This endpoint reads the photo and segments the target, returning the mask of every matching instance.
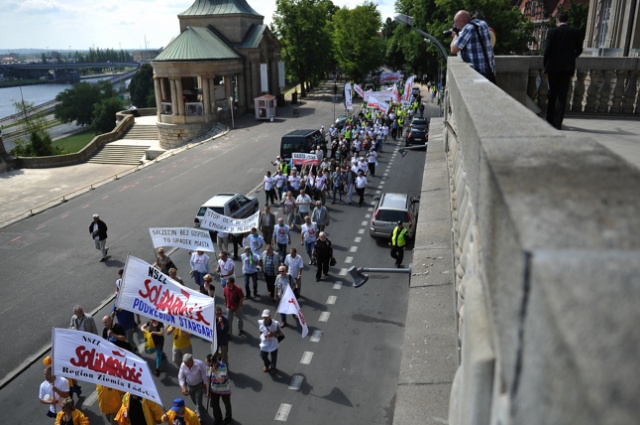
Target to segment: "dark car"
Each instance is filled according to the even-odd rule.
[[[345,124],[349,117],[348,115],[342,115],[338,116],[335,122],[335,126],[338,130],[342,130],[343,129]]]
[[[427,120],[423,118],[415,117],[409,126],[408,131],[405,142],[405,146],[416,145],[426,145],[428,141],[429,124]]]
[[[293,153],[309,153],[317,147],[324,139],[323,135],[321,134],[319,130],[307,129],[309,130],[294,130],[282,136],[280,147],[280,155],[283,160],[287,161],[291,159]]]
[[[428,132],[428,123],[427,119],[418,117],[414,117],[410,124],[410,128],[420,130],[425,130],[425,128]]]

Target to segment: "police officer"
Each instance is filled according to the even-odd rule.
[[[406,243],[407,233],[407,229],[403,227],[403,221],[398,221],[397,225],[394,229],[392,233],[390,245],[391,247],[391,257],[395,259],[395,263],[396,267],[401,268],[404,255],[404,250]]]

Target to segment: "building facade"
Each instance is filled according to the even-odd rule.
[[[179,15],[180,34],[152,61],[161,147],[166,149],[176,147],[191,139],[207,132],[217,120],[228,119],[232,107],[236,113],[244,113],[253,108],[253,99],[263,94],[279,95],[281,78],[279,78],[280,46],[276,38],[264,23],[264,17],[255,12],[245,0],[195,0],[192,6]]]
[[[590,0],[589,13],[584,46],[586,51],[582,55],[625,57],[640,57],[640,5],[638,0]]]

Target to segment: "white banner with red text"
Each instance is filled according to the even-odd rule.
[[[182,285],[163,274],[154,267],[142,260],[130,255],[126,259],[123,278],[116,302],[116,307],[156,320],[185,331],[193,335],[215,343],[214,312],[214,298],[201,294]]]
[[[379,98],[372,95],[370,95],[368,100],[367,105],[368,108],[372,108],[380,111],[384,113],[384,114],[388,113],[388,111],[390,107],[389,103]]]
[[[319,162],[318,158],[316,154],[298,153],[292,153],[292,160],[294,165],[299,165],[303,166],[308,165],[314,165],[318,166]]]
[[[384,72],[380,74],[380,85],[390,85],[399,82],[402,78],[402,73],[398,72]]]
[[[253,227],[257,228],[259,223],[259,216],[260,212],[258,211],[248,218],[233,218],[219,214],[210,208],[207,208],[204,216],[200,221],[200,228],[220,232],[235,233],[237,234],[250,232]]]
[[[415,75],[410,77],[409,77],[406,82],[402,99],[403,102],[410,102],[411,98],[411,93],[413,85],[415,79]]]
[[[279,303],[277,311],[283,314],[293,314],[297,316],[299,322],[302,326],[302,338],[306,337],[308,333],[308,327],[299,305],[295,296],[290,286],[288,284],[285,290]]]
[[[54,328],[52,332],[52,369],[54,375],[102,385],[103,386],[134,394],[162,405],[160,397],[152,377],[147,361],[130,352],[119,347],[91,333],[69,329]]]
[[[353,88],[356,93],[362,98],[364,99],[365,95],[364,94],[364,90],[356,83],[354,83]]]
[[[347,110],[353,110],[352,93],[352,89],[351,85],[348,81],[344,86],[345,94],[345,105]]]
[[[214,252],[214,247],[209,232],[205,230],[187,227],[180,227],[172,228],[167,227],[163,228],[149,228],[152,243],[154,248],[165,247],[174,247],[192,250],[200,250],[208,252]]]

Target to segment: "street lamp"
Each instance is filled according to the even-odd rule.
[[[349,268],[348,272],[353,280],[353,287],[358,288],[362,286],[369,280],[369,276],[362,272],[385,273],[385,274],[392,273],[405,273],[409,275],[409,282],[411,277],[412,267],[410,263],[408,268],[369,268],[359,267],[353,266]]]
[[[442,90],[442,62],[446,63],[448,55],[444,47],[440,42],[440,41],[431,35],[413,26],[414,18],[411,16],[403,14],[397,14],[394,16],[394,20],[400,23],[404,24],[408,26],[422,36],[427,44],[433,43],[436,47],[441,56],[441,61],[439,61],[439,90]]]

